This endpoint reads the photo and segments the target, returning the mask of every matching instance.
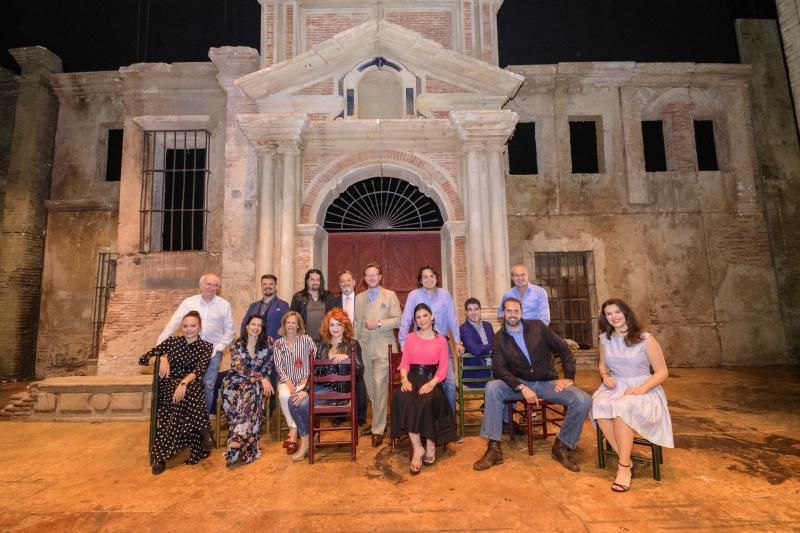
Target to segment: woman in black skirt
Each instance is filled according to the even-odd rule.
[[[195,464],[201,459],[206,458],[214,444],[205,403],[202,377],[206,372],[213,350],[212,344],[199,338],[201,319],[198,311],[191,311],[183,317],[181,325],[183,336],[172,336],[139,358],[139,365],[147,366],[152,357],[160,357],[159,368],[158,424],[153,453],[152,474],[157,475],[163,472],[166,466],[166,461],[189,445],[191,453],[185,464]]]
[[[414,317],[418,330],[407,337],[399,369],[402,381],[400,390],[395,393],[392,406],[392,438],[398,438],[406,432],[413,448],[409,472],[416,475],[420,472],[423,465],[432,465],[435,461],[436,445],[454,441],[457,437],[454,414],[441,385],[447,377],[449,353],[447,340],[433,329],[434,319],[430,307],[422,302],[414,308]],[[424,447],[422,441],[423,437],[426,441]]]

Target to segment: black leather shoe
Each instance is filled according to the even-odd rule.
[[[569,455],[570,450],[560,439],[556,438],[551,451],[552,458],[557,461],[563,466],[569,470],[575,472],[580,472],[580,467]]]
[[[166,463],[163,461],[158,461],[152,464],[151,471],[153,475],[158,475],[164,472],[166,467]]]
[[[201,446],[204,451],[208,452],[215,448],[216,444],[215,440],[213,436],[213,432],[209,429],[201,432]]]
[[[383,442],[383,438],[384,438],[383,434],[372,434],[372,447],[375,448],[379,447]]]

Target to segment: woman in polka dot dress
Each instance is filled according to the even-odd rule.
[[[212,344],[199,338],[201,319],[198,312],[192,310],[183,317],[181,325],[183,336],[172,336],[139,358],[139,365],[147,366],[153,357],[160,357],[159,374],[158,425],[154,446],[152,471],[155,476],[164,471],[167,460],[189,445],[191,453],[185,464],[195,464],[210,453],[211,430],[205,404],[202,377],[206,372],[213,350]]]

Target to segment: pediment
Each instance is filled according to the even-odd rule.
[[[448,49],[404,27],[384,21],[370,21],[340,33],[306,52],[286,61],[249,74],[235,81],[236,85],[246,94],[258,102],[279,95],[307,95],[322,99],[326,98],[316,88],[327,86],[351,70],[362,61],[375,57],[388,58],[401,64],[410,71],[435,81],[437,94],[471,94],[489,101],[506,101],[514,95],[524,80],[523,76]]]

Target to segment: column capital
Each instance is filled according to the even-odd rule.
[[[259,63],[259,54],[257,50],[249,47],[245,47],[223,46],[224,47],[212,47],[209,51],[209,57],[218,71],[217,78],[224,90],[229,93],[243,94],[234,83],[234,80],[245,75],[253,72],[258,69]]]
[[[496,146],[505,144],[512,133],[519,119],[517,113],[507,110],[473,110],[469,111],[452,111],[449,115],[450,126],[456,130],[460,141],[466,146],[475,146],[475,143],[483,144],[490,148]]]
[[[301,149],[305,142],[305,136],[310,128],[310,121],[307,115],[303,114],[283,113],[244,113],[238,115],[238,124],[251,144],[258,148],[272,146],[277,146],[278,152],[283,154],[292,149],[297,150]]]

